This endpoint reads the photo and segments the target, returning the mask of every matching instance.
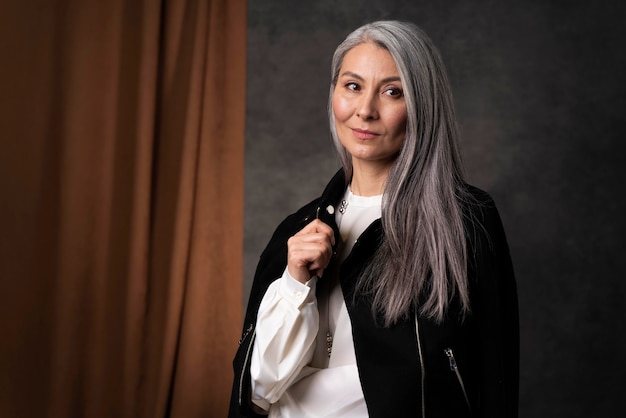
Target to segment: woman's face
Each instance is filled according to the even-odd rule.
[[[332,101],[337,133],[340,141],[352,157],[355,168],[361,163],[387,166],[392,164],[400,150],[405,138],[407,114],[403,90],[398,71],[392,58],[388,51],[368,42],[356,46],[345,55],[333,94]]]

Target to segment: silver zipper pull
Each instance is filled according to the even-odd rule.
[[[460,385],[462,391],[469,409],[471,412],[471,406],[465,387],[464,383],[456,362],[453,352],[451,348],[447,348],[443,350],[449,360],[450,370],[454,372]]]
[[[251,323],[247,329],[244,332],[240,340],[239,341],[239,345],[241,345],[244,340],[245,340],[248,335],[252,330],[253,328],[253,324]]]
[[[449,360],[450,369],[453,371],[455,371],[457,370],[457,366],[456,361],[453,354],[452,350],[450,348],[446,348],[444,351],[447,356]]]

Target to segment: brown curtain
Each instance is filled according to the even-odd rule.
[[[0,417],[225,417],[232,378],[231,364],[241,325],[241,307],[246,0],[41,0],[19,1],[0,0],[0,357]]]

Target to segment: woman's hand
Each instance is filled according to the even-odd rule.
[[[335,242],[334,233],[331,227],[317,219],[310,223],[288,240],[288,270],[290,275],[301,283],[305,283],[310,280],[313,275],[322,276],[324,270],[328,265],[331,259],[333,251],[332,247]]]

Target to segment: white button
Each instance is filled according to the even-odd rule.
[[[295,293],[296,298],[298,298],[298,299],[302,297],[302,292],[299,291]]]
[[[327,213],[331,215],[334,214],[334,207],[332,205],[328,205],[326,209]]]

